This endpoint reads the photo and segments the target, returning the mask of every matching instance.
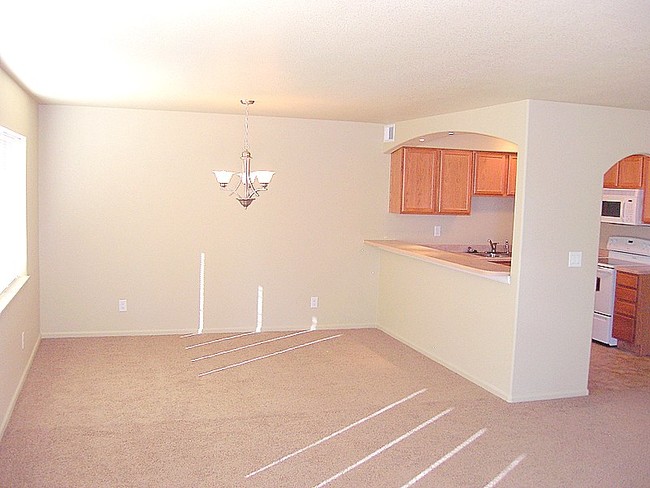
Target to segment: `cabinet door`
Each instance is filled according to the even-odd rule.
[[[630,343],[634,343],[635,337],[635,318],[625,316],[621,315],[615,314],[613,320],[613,324],[612,335],[616,338]]]
[[[404,158],[402,166],[402,202],[401,213],[430,214],[435,213],[435,181],[434,177],[436,162],[436,150],[428,148],[404,148]]]
[[[402,209],[403,175],[404,148],[400,148],[392,153],[391,152],[390,173],[389,204],[389,212],[394,213],[401,213]]]
[[[650,157],[646,156],[643,156],[643,176],[645,177],[643,181],[643,224],[650,224]]]
[[[603,188],[617,188],[618,182],[618,163],[610,168],[604,175],[603,180]]]
[[[633,155],[625,158],[617,163],[618,165],[618,187],[623,188],[638,189],[642,188],[643,178],[643,155]]]
[[[474,167],[474,195],[491,195],[502,196],[506,194],[508,171],[508,155],[504,153],[477,152]]]
[[[436,211],[442,214],[469,214],[471,210],[472,168],[473,155],[471,151],[449,150],[441,150],[438,173],[438,199]]]
[[[506,196],[514,196],[516,187],[517,163],[518,158],[517,154],[510,154],[509,157],[508,168],[507,189]]]

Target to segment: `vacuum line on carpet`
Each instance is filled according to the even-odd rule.
[[[526,456],[525,454],[522,454],[511,463],[503,470],[492,480],[483,488],[492,488],[496,486],[504,477],[518,465]]]
[[[410,487],[420,480],[449,459],[456,454],[473,442],[478,438],[485,433],[487,429],[483,428],[467,439],[462,443],[412,479],[407,483],[400,488],[406,488]]]
[[[299,335],[309,332],[309,330],[301,331],[285,335],[258,342],[219,352],[206,355],[196,358],[192,359],[191,362],[196,362],[200,360],[208,359],[229,353],[238,351],[259,345],[264,344]]]
[[[187,346],[185,348],[186,350],[191,349],[197,347],[203,346],[220,342],[250,335],[256,333],[255,331],[251,331],[231,336],[225,337],[204,342]],[[191,335],[196,335],[195,333]]]
[[[199,373],[199,377],[205,376],[214,373],[230,369],[239,366],[244,365],[256,361],[274,356],[287,352],[318,343],[340,337],[344,334],[338,334],[338,335],[326,337],[324,338],[306,343],[265,355],[250,359],[212,370],[205,372]]]
[[[335,480],[369,460],[378,455],[427,426],[441,418],[453,410],[453,407],[440,413],[426,421],[385,445],[341,471],[315,486],[314,488],[320,488]]]
[[[358,425],[379,415],[405,402],[428,390],[425,388],[411,394],[382,408],[367,416],[350,424],[347,426],[298,450],[284,456],[261,468],[246,475],[245,478],[248,478],[279,464],[295,456],[321,444],[333,438],[338,435],[343,433]]]

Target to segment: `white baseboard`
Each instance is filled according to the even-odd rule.
[[[183,329],[173,329],[161,330],[157,329],[147,330],[103,331],[72,331],[50,332],[42,332],[41,337],[45,339],[58,338],[106,337],[150,336],[163,335],[181,335],[194,333],[198,332],[196,328],[185,328]],[[366,328],[377,328],[377,324],[369,324],[318,324],[315,330],[353,329]],[[256,329],[234,328],[222,328],[218,329],[204,328],[203,333],[235,333],[248,332]],[[311,325],[307,326],[298,326],[276,327],[267,329],[263,328],[260,332],[279,332],[310,329]]]
[[[507,402],[513,402],[513,400],[504,392],[494,386],[474,377],[466,372],[445,361],[426,350],[423,349],[400,336],[379,326],[379,329],[400,342],[417,351],[432,360],[480,387]]]
[[[41,336],[39,335],[23,371],[17,387],[13,395],[0,425],[0,440],[3,436],[12,414],[16,403],[34,359],[40,344]]]

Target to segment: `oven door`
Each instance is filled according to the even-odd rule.
[[[598,265],[597,269],[597,273],[595,289],[594,312],[609,316],[613,315],[615,288],[615,283],[616,273],[614,269]]]
[[[609,346],[617,346],[617,339],[612,336],[613,322],[613,317],[594,313],[593,317],[592,334],[592,339]]]

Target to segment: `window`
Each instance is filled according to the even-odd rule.
[[[26,137],[0,126],[0,236],[0,293],[4,290],[18,277],[26,274],[26,249],[27,245],[26,238]]]

